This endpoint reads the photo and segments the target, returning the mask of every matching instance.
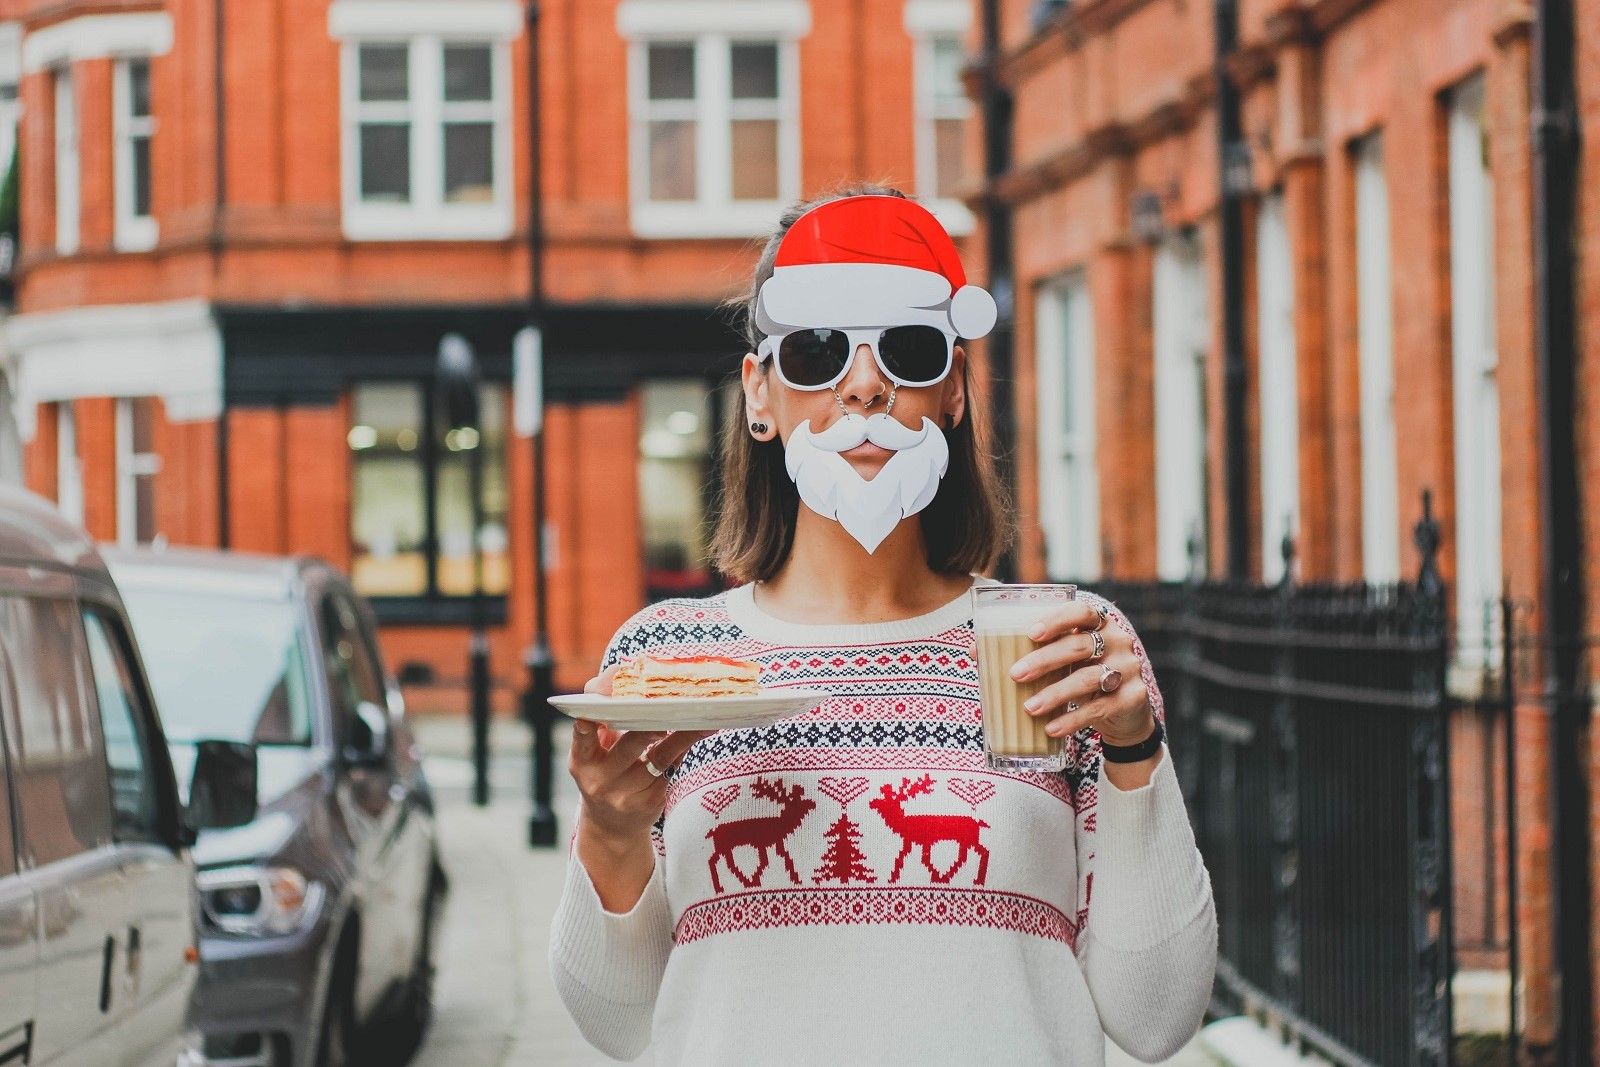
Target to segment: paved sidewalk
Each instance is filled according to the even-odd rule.
[[[443,857],[453,885],[440,948],[437,1018],[428,1042],[410,1067],[592,1067],[613,1063],[587,1045],[558,1001],[546,964],[549,925],[561,891],[566,861],[566,848],[533,850],[526,847],[528,800],[528,731],[516,721],[496,721],[493,734],[492,805],[481,809],[470,804],[469,729],[464,719],[421,719],[417,731],[429,754],[427,770],[440,796]],[[563,841],[569,832],[578,794],[564,768],[566,731],[559,731],[555,806]],[[1167,1064],[1171,1067],[1211,1067],[1212,1062],[1195,1044]],[[1112,1047],[1107,1067],[1122,1067],[1136,1063]],[[649,1051],[634,1063],[653,1065]]]

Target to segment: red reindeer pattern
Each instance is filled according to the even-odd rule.
[[[972,816],[952,815],[907,815],[903,806],[911,797],[933,793],[933,779],[929,774],[914,781],[903,778],[899,790],[885,784],[880,788],[881,796],[870,801],[868,806],[878,812],[890,829],[903,840],[889,882],[898,882],[906,858],[915,846],[920,846],[922,862],[936,883],[947,884],[965,863],[971,850],[979,855],[979,864],[973,885],[984,885],[990,852],[980,841],[981,829],[990,825]],[[945,840],[959,845],[959,854],[949,868],[942,871],[935,866],[931,858],[932,847]]]
[[[809,813],[816,808],[816,801],[806,797],[802,786],[797,785],[786,792],[782,779],[769,780],[757,777],[751,787],[752,795],[777,802],[782,808],[780,814],[732,821],[712,827],[705,836],[715,844],[709,867],[714,889],[719,895],[723,890],[717,867],[719,858],[724,860],[728,868],[746,888],[757,888],[769,862],[768,849],[774,850],[782,859],[793,884],[802,884],[795,865],[784,844],[785,840],[795,832]],[[740,845],[758,849],[759,861],[754,873],[747,877],[736,863],[734,852]]]

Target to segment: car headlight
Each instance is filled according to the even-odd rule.
[[[256,935],[288,933],[305,925],[314,917],[321,905],[324,889],[321,883],[307,880],[301,872],[291,867],[251,865],[200,871],[197,881],[206,918],[211,925],[230,933]]]

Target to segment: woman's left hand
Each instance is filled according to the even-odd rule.
[[[1120,625],[1110,625],[1108,616],[1101,615],[1098,602],[1072,601],[1037,625],[1029,636],[1041,647],[1021,658],[1012,668],[1011,678],[1022,683],[1065,670],[1071,671],[1026,702],[1028,714],[1051,719],[1046,732],[1060,738],[1088,727],[1097,730],[1108,745],[1134,745],[1146,740],[1154,728],[1154,713],[1142,674],[1143,660],[1135,650],[1132,635]]]

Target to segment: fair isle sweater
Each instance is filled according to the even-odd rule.
[[[606,912],[574,852],[551,934],[550,963],[560,996],[586,1039],[613,1059],[634,1060],[650,1045],[660,1064],[1104,1065],[1104,1035],[1146,1062],[1169,1056],[1197,1032],[1211,989],[1217,949],[1211,889],[1165,749],[1149,786],[1123,792],[1101,775],[1100,739],[1090,730],[1069,739],[1070,769],[1060,774],[991,771],[984,760],[970,596],[917,618],[866,625],[794,624],[762,612],[748,585],[702,600],[671,600],[642,609],[615,634],[602,665],[640,653],[721,655],[758,661],[764,688],[817,687],[833,695],[812,711],[767,727],[723,731],[697,743],[672,773],[665,812],[654,833],[656,865],[640,900],[626,915]],[[1162,700],[1147,662],[1142,673],[1159,716]],[[1112,624],[1134,631],[1110,604]]]

